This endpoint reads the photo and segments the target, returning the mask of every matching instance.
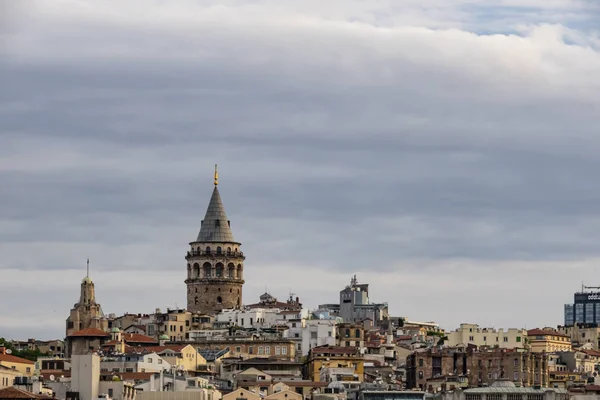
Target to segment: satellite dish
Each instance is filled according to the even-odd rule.
[[[8,355],[12,354],[12,350],[11,349],[7,349],[6,352],[6,354],[10,354]]]
[[[55,381],[55,376],[54,375],[50,375],[49,378],[50,381]]]

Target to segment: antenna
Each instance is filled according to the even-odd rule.
[[[89,258],[87,258],[87,272],[86,277],[89,278]]]

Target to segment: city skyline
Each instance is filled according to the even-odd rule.
[[[334,301],[353,274],[371,287],[371,300],[389,303],[390,315],[435,322],[452,331],[463,321],[501,328],[532,328],[562,324],[563,308],[581,284],[600,285],[600,195],[595,174],[599,161],[600,39],[593,29],[600,15],[599,5],[586,1],[490,1],[407,1],[402,7],[376,2],[304,2],[298,7],[264,0],[255,2],[142,2],[85,2],[0,2],[0,73],[3,77],[0,98],[0,185],[5,188],[0,213],[0,297],[11,307],[0,315],[1,337],[61,338],[69,309],[76,303],[88,256],[97,298],[106,313],[141,312],[185,306],[185,253],[196,236],[211,194],[213,164],[219,164],[221,196],[244,252],[244,303],[254,303],[266,289],[281,300],[294,291],[307,307]]]

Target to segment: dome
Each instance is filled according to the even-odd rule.
[[[112,328],[111,332],[114,333],[119,333],[120,331],[121,330],[117,327],[113,327],[115,328]]]
[[[160,340],[170,340],[170,337],[168,335],[164,334],[160,336],[159,339]]]
[[[516,388],[515,384],[512,381],[508,380],[497,380],[491,384],[490,387],[497,387],[512,388]]]
[[[89,279],[89,276],[86,276],[82,281],[82,283],[93,283],[90,277]]]

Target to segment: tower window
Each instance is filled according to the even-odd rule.
[[[194,304],[198,305],[197,304],[199,303],[199,299],[197,295],[194,299]]]
[[[216,227],[220,227],[220,220],[216,219],[218,220],[215,220],[215,225]]]
[[[222,302],[222,298],[223,297],[219,296],[217,298],[217,303],[221,304]]]
[[[230,255],[231,253],[231,247],[228,247],[227,250],[227,254]]]
[[[217,254],[220,254],[218,255],[222,254],[222,249],[219,245],[217,248]]]
[[[208,245],[208,247],[206,247],[206,253],[209,254],[211,253],[211,249]]]

